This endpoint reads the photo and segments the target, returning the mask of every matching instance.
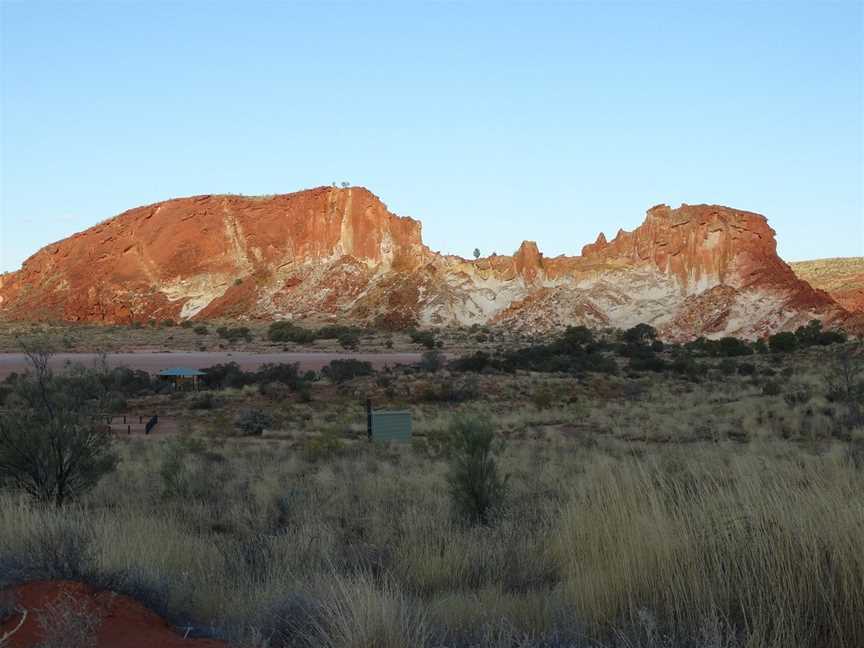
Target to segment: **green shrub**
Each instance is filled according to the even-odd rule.
[[[777,382],[773,381],[766,381],[762,387],[762,394],[769,396],[775,396],[781,394],[782,391],[780,386]]]
[[[655,328],[645,323],[640,323],[624,332],[623,337],[624,341],[631,344],[645,344],[656,339],[657,337],[657,333]]]
[[[752,363],[742,362],[744,363],[739,364],[737,371],[739,375],[746,376],[751,376],[756,374],[756,366]]]
[[[314,331],[300,327],[288,321],[273,322],[268,329],[268,339],[275,342],[291,342],[299,344],[309,344],[315,341],[316,335]]]
[[[846,335],[838,331],[822,331],[822,321],[813,318],[806,326],[799,327],[795,332],[795,337],[799,347],[820,346],[825,346],[846,342]]]
[[[268,363],[263,365],[255,372],[251,376],[254,382],[261,383],[281,383],[295,390],[299,388],[304,380],[300,375],[299,370],[299,363]]]
[[[719,355],[726,357],[744,356],[753,354],[753,349],[744,341],[734,337],[728,336],[723,338],[719,342]]]
[[[196,334],[201,335],[206,335],[210,332],[209,331],[208,327],[204,325],[196,325],[193,330]]]
[[[733,359],[729,358],[725,358],[724,360],[719,363],[718,368],[723,375],[729,376],[737,373],[738,367],[737,363]]]
[[[440,351],[436,349],[428,350],[423,353],[419,365],[421,370],[435,373],[445,365],[445,357]]]
[[[226,340],[231,343],[233,343],[242,339],[247,342],[251,342],[253,338],[250,329],[247,327],[228,327],[222,326],[217,329],[217,333],[219,337]]]
[[[340,439],[330,436],[319,436],[304,440],[302,447],[302,453],[305,460],[311,463],[328,459],[334,456],[341,454],[344,449],[344,444]]]
[[[339,344],[345,349],[356,350],[358,347],[360,339],[359,335],[353,332],[345,332],[339,335],[338,340]]]
[[[0,414],[0,484],[21,490],[38,501],[59,506],[89,491],[106,475],[115,469],[119,459],[113,450],[113,439],[110,431],[96,421],[95,416],[99,404],[110,397],[92,374],[69,374],[55,377],[48,366],[52,352],[41,349],[25,348],[34,372],[15,380],[13,395],[19,405],[14,410]]]
[[[546,386],[541,386],[534,391],[531,398],[532,402],[536,409],[541,410],[548,409],[554,401],[554,395],[551,389]]]
[[[430,331],[423,331],[413,330],[409,332],[410,339],[415,343],[422,345],[429,349],[435,348],[436,342],[434,334]]]
[[[203,369],[204,375],[201,379],[202,383],[209,388],[238,388],[254,382],[254,377],[250,374],[242,370],[237,363],[231,362],[232,363],[219,364]]]
[[[371,375],[374,373],[371,363],[354,359],[338,359],[330,362],[327,366],[322,369],[322,374],[334,383],[342,383],[357,377]]]
[[[495,364],[503,370],[511,372],[518,370],[524,370],[546,372],[566,372],[573,373],[583,371],[614,373],[618,370],[615,360],[604,353],[607,347],[594,341],[583,327],[570,327],[551,343],[532,346],[505,352],[502,359]],[[649,353],[651,349],[645,348]]]
[[[782,353],[794,351],[798,345],[798,341],[796,335],[791,332],[781,332],[770,336],[768,341],[769,347],[772,353]]]
[[[457,358],[449,362],[448,366],[451,370],[461,372],[480,372],[490,365],[491,360],[490,355],[482,351],[477,351],[474,354]]]
[[[419,391],[419,397],[420,401],[435,402],[457,403],[477,399],[480,395],[479,382],[475,376],[469,376],[456,379],[450,379],[444,380],[436,384],[427,384]]]
[[[188,408],[195,410],[211,410],[222,406],[222,401],[209,393],[204,393],[193,398],[189,403]]]
[[[487,525],[491,522],[504,503],[507,489],[506,480],[500,476],[495,458],[495,435],[490,421],[476,416],[456,416],[449,427],[451,458],[448,480],[449,493],[453,511],[457,518],[469,524]]]
[[[246,409],[240,412],[235,422],[235,428],[244,436],[260,436],[266,428],[270,427],[273,423],[273,419],[269,412],[257,409]]]

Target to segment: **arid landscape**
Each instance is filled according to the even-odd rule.
[[[862,0],[709,2],[500,1],[410,2],[0,0],[0,648],[864,648],[864,15]]]
[[[864,567],[858,541],[864,536],[862,395],[864,360],[861,343],[813,325],[756,343],[730,338],[669,345],[646,324],[622,331],[576,328],[523,340],[489,327],[396,333],[347,328],[340,333],[357,351],[340,350],[328,341],[294,343],[270,339],[315,330],[279,325],[258,326],[240,345],[278,357],[277,344],[318,349],[326,366],[229,364],[237,349],[211,353],[226,362],[207,370],[201,391],[177,391],[144,371],[121,368],[117,358],[148,360],[152,353],[79,356],[84,363],[54,370],[53,389],[82,394],[82,411],[111,417],[112,467],[91,490],[60,506],[34,506],[13,490],[0,498],[0,551],[5,599],[3,633],[16,629],[25,608],[30,615],[8,642],[17,647],[46,636],[46,620],[110,643],[124,614],[137,619],[117,645],[184,645],[179,636],[194,637],[200,645],[287,646],[858,646],[864,639],[863,617],[846,612],[864,607]],[[366,439],[366,398],[377,408],[411,410],[415,426],[409,443],[384,444]],[[77,352],[92,351],[93,327],[30,325],[23,344],[57,350],[72,335]],[[154,350],[187,331],[178,327],[111,328],[110,335]],[[492,432],[483,463],[460,482],[460,457],[471,465],[459,435],[466,428],[473,436]],[[27,400],[27,379],[7,375],[1,395],[8,416]],[[149,433],[119,423],[155,414],[167,423]],[[399,349],[405,362],[369,363],[363,360],[386,348]],[[36,590],[18,583],[55,582]],[[147,617],[138,604],[161,616]]]
[[[538,333],[575,325],[628,328],[644,321],[657,327],[665,339],[686,340],[702,335],[752,337],[795,328],[814,319],[860,331],[864,304],[855,297],[855,259],[841,282],[832,271],[810,271],[817,287],[824,281],[829,293],[814,288],[778,257],[773,230],[762,215],[715,205],[655,206],[648,210],[644,223],[632,232],[620,231],[610,242],[602,233],[577,256],[544,257],[534,242],[525,240],[514,254],[468,260],[431,251],[422,243],[420,221],[394,215],[368,189],[322,187],[292,194],[258,197],[223,195],[184,198],[133,209],[43,249],[25,261],[20,271],[0,277],[0,316],[6,320],[140,325],[215,319],[282,319],[319,324],[327,321],[386,329],[482,325],[490,324],[525,333]],[[838,289],[842,305],[829,292]]]

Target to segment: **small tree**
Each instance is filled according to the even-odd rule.
[[[864,410],[861,405],[864,400],[864,347],[858,348],[856,354],[856,348],[850,345],[836,353],[830,367],[827,379],[829,400],[838,400],[846,403],[849,409],[849,424],[852,426],[864,424]]]
[[[772,353],[784,353],[794,351],[798,346],[798,340],[793,332],[780,332],[769,337],[769,347]]]
[[[112,449],[111,431],[93,419],[99,400],[93,398],[93,389],[98,387],[98,381],[88,381],[86,377],[55,377],[48,366],[52,352],[45,347],[24,343],[25,352],[33,371],[16,382],[13,394],[18,406],[12,412],[0,415],[0,485],[23,491],[42,503],[53,502],[57,507],[93,488],[102,477],[116,467],[117,458]]]
[[[473,252],[473,257],[474,255],[475,260],[480,258],[481,253],[479,249],[480,248],[475,248]]]
[[[351,350],[355,350],[359,347],[360,338],[358,334],[352,331],[347,331],[340,334],[337,339],[340,345],[345,349]]]
[[[356,377],[370,375],[374,372],[370,362],[350,358],[348,359],[339,359],[331,361],[327,366],[322,369],[322,373],[325,377],[334,382],[340,384]]]
[[[408,333],[413,343],[422,345],[429,349],[435,348],[436,344],[436,340],[432,331],[421,331],[413,330]]]
[[[648,324],[644,323],[640,323],[624,332],[624,338],[625,342],[633,344],[644,344],[654,340],[657,338],[657,333],[655,328]]]
[[[449,491],[454,513],[461,519],[470,524],[488,525],[502,505],[506,495],[506,479],[500,476],[495,458],[495,433],[489,420],[473,416],[457,416],[450,425],[450,434],[452,453],[450,472],[448,476]]]

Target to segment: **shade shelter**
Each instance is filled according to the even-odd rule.
[[[172,382],[176,390],[190,390],[197,391],[199,388],[199,378],[205,375],[205,372],[196,369],[179,367],[162,370],[158,374],[160,379]]]

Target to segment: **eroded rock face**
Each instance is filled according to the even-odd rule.
[[[850,315],[827,294],[800,280],[777,255],[774,232],[759,214],[710,205],[655,206],[648,211],[645,222],[633,232],[621,231],[609,242],[601,232],[595,243],[583,247],[581,256],[545,258],[534,242],[524,241],[515,254],[470,260],[434,253],[422,244],[420,222],[391,214],[380,200],[365,188],[319,188],[290,194],[259,198],[218,195],[183,198],[134,209],[58,243],[47,246],[25,262],[21,270],[0,278],[0,318],[123,323],[152,319],[271,318],[323,321],[328,319],[391,326],[497,323],[524,330],[541,331],[573,324],[628,327],[643,321],[653,324],[671,339],[732,334],[750,337],[797,326],[815,317],[836,325]]]
[[[789,264],[798,277],[806,281],[813,287],[825,291],[842,306],[851,312],[864,314],[864,257],[849,257],[797,262]]]

